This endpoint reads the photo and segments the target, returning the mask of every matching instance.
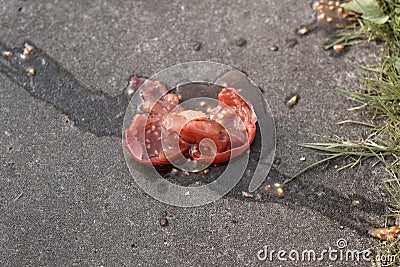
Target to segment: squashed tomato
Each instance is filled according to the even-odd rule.
[[[234,88],[225,88],[218,95],[219,104],[207,114],[200,111],[186,110],[179,105],[179,97],[175,94],[169,93],[161,83],[143,78],[133,77],[131,82],[134,87],[140,87],[142,97],[144,101],[141,107],[142,111],[149,113],[149,117],[144,114],[137,114],[132,124],[125,134],[126,148],[135,160],[144,164],[159,166],[169,164],[180,155],[197,160],[213,157],[212,163],[224,163],[246,151],[254,139],[256,132],[256,126],[257,118],[251,105]],[[163,144],[171,144],[168,151],[163,151]],[[214,145],[210,145],[210,139]],[[208,142],[204,142],[207,138]]]

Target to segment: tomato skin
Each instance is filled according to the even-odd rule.
[[[182,128],[179,134],[186,142],[193,144],[198,144],[204,139],[208,138],[212,140],[215,144],[217,149],[217,152],[221,152],[226,151],[229,147],[229,137],[222,126],[216,122],[211,120],[191,120]]]
[[[179,100],[176,94],[169,93],[163,85],[158,82],[136,77],[132,79],[132,85],[141,86],[141,94],[144,101],[141,107],[143,111],[147,112],[150,116],[143,114],[137,114],[129,129],[125,133],[126,148],[135,160],[142,164],[158,166],[166,165],[181,153],[196,160],[202,160],[198,148],[201,141],[207,138],[212,140],[216,146],[215,157],[212,163],[217,164],[226,162],[233,158],[238,156],[246,151],[256,136],[256,126],[257,118],[251,105],[234,88],[224,88],[218,96],[218,100],[223,103],[210,112],[211,116],[206,114],[202,115],[190,110],[185,111],[182,107],[178,106]],[[163,151],[161,143],[161,131],[170,140],[179,139],[179,146],[167,158]],[[187,118],[179,114],[185,114],[195,118]]]
[[[238,92],[235,88],[225,88],[220,92],[218,96],[218,100],[232,109],[233,109],[237,116],[239,116],[243,124],[238,125],[234,124],[231,129],[228,129],[230,140],[234,140],[238,131],[236,131],[239,127],[244,125],[246,129],[247,136],[244,138],[239,136],[237,139],[239,140],[237,143],[242,145],[234,146],[233,143],[231,149],[226,150],[222,152],[217,153],[214,159],[213,163],[218,164],[226,162],[233,158],[237,157],[243,153],[249,148],[255,137],[256,133],[256,126],[257,118],[255,113],[251,104],[246,101]],[[216,118],[217,121],[219,121],[225,125],[229,125],[229,123],[223,123],[226,116],[229,120],[233,120],[229,117],[229,112],[226,112],[227,115],[220,115],[225,113],[222,110],[226,108],[222,105],[218,105],[218,107],[211,112]]]
[[[253,108],[251,104],[246,101],[238,92],[235,88],[227,88],[222,90],[218,96],[218,100],[222,102],[228,106],[234,109],[236,113],[241,119],[245,126],[248,134],[248,144],[250,145],[253,141],[255,137],[256,133],[256,126],[257,118]]]
[[[152,123],[146,115],[142,114],[136,115],[132,124],[129,129],[125,133],[125,139],[126,147],[128,151],[135,160],[143,164],[147,165],[151,165],[158,166],[170,164],[170,163],[161,150],[161,153],[155,157],[150,157],[147,149],[145,145],[146,143],[146,131],[148,131],[154,123]],[[145,149],[147,155],[145,157]]]

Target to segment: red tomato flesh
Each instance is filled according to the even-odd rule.
[[[161,83],[143,78],[133,77],[131,83],[136,87],[140,87],[143,102],[141,109],[150,115],[140,114],[136,115],[130,127],[125,134],[126,148],[135,160],[143,164],[158,166],[170,164],[179,153],[196,160],[201,160],[202,156],[199,151],[199,145],[206,146],[207,142],[200,143],[205,139],[211,139],[216,148],[213,163],[224,163],[246,151],[254,139],[256,132],[256,126],[257,118],[251,105],[234,88],[225,88],[218,94],[219,105],[207,114],[199,111],[187,110],[180,106],[178,95],[169,92]],[[175,143],[180,145],[174,150],[168,152],[168,160],[163,150],[162,142],[169,144]]]

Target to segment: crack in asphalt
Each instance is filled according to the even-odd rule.
[[[110,136],[121,137],[123,117],[127,106],[129,102],[129,98],[122,93],[116,97],[112,97],[100,92],[92,92],[80,84],[73,76],[73,75],[59,65],[56,61],[52,59],[42,50],[34,45],[34,50],[31,54],[26,56],[29,60],[23,60],[23,49],[19,48],[9,48],[0,42],[0,49],[3,59],[0,63],[0,72],[2,72],[14,82],[27,90],[34,98],[42,100],[52,105],[66,115],[74,122],[76,127],[83,131],[92,133],[99,137],[104,136]],[[34,75],[28,73],[29,67],[34,69]],[[5,55],[6,51],[14,53],[11,57]],[[31,41],[26,43],[32,45]]]

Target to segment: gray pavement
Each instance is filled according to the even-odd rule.
[[[77,127],[75,122],[53,105],[31,95],[29,90],[0,73],[0,139],[1,153],[0,176],[0,266],[7,266],[162,266],[369,266],[369,262],[326,261],[322,262],[259,261],[257,252],[266,245],[272,250],[311,249],[318,251],[336,246],[337,239],[345,238],[349,249],[367,249],[379,243],[366,235],[367,226],[381,226],[384,222],[382,204],[389,200],[382,185],[383,173],[367,165],[335,173],[335,163],[309,172],[300,178],[305,197],[300,202],[288,192],[288,201],[256,201],[231,194],[211,204],[196,208],[179,208],[160,203],[144,193],[133,181],[124,160],[120,138],[106,135],[100,136]],[[244,71],[264,90],[274,115],[277,128],[277,156],[281,161],[274,171],[285,176],[291,175],[319,158],[314,152],[298,147],[298,143],[319,140],[312,134],[331,135],[338,134],[358,138],[358,132],[354,126],[338,126],[336,122],[361,115],[346,112],[352,103],[335,93],[336,87],[359,88],[355,63],[368,63],[377,60],[381,47],[373,44],[352,49],[341,57],[333,57],[321,48],[329,37],[318,28],[305,37],[296,36],[295,31],[301,24],[312,24],[314,17],[310,1],[176,1],[170,2],[148,1],[91,1],[76,3],[64,1],[0,1],[0,42],[10,47],[19,47],[29,39],[76,79],[82,87],[93,92],[104,92],[112,96],[119,96],[133,72],[147,77],[162,69],[178,63],[195,60],[210,60],[230,65]],[[286,107],[285,98],[292,93],[298,93],[302,99],[292,110]],[[363,199],[369,206],[360,210],[350,207],[353,198]],[[167,227],[161,228],[158,221],[166,213],[170,221]],[[237,47],[234,41],[243,36],[248,41],[244,47]],[[286,40],[295,38],[299,43],[291,48]],[[194,42],[202,43],[199,51],[192,50]],[[347,223],[346,217],[354,214],[352,222]],[[273,45],[279,46],[278,52],[270,50]]]

